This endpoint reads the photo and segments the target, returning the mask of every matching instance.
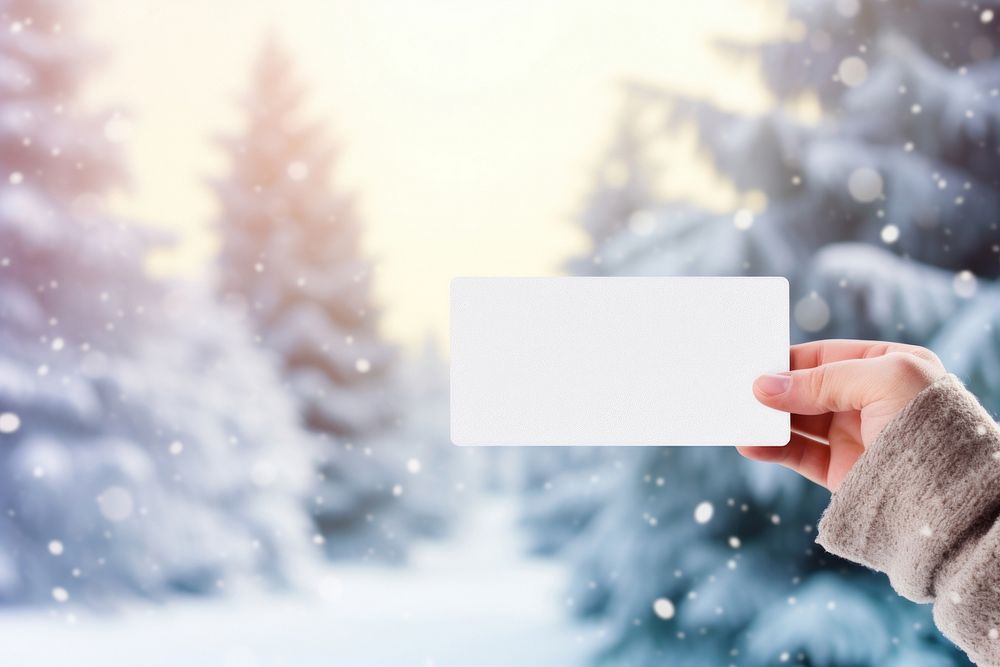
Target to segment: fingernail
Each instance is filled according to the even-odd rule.
[[[791,378],[789,375],[773,374],[767,374],[759,377],[755,380],[755,385],[760,393],[770,396],[775,396],[785,392],[791,387]]]

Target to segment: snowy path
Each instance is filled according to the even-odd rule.
[[[63,664],[106,667],[115,665],[260,667],[274,665],[368,667],[450,667],[454,666],[499,667],[571,666],[584,664],[589,649],[584,630],[570,626],[560,605],[563,572],[552,562],[528,559],[521,555],[511,506],[495,499],[479,502],[457,534],[456,539],[419,548],[410,567],[389,569],[353,565],[331,567],[318,581],[322,596],[252,596],[220,601],[184,601],[156,607],[135,607],[111,618],[75,610],[76,623],[66,623],[64,607],[56,614],[10,610],[0,613],[0,653],[5,667]]]

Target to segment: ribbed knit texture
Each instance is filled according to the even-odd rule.
[[[917,395],[863,453],[833,497],[820,522],[817,542],[830,552],[887,574],[896,591],[913,601],[934,603],[933,616],[941,632],[966,652],[978,666],[1000,667],[1000,427],[954,375],[946,375]]]

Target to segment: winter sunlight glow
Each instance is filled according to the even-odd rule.
[[[210,3],[104,0],[91,7],[89,30],[97,42],[130,57],[110,59],[86,90],[95,106],[113,105],[134,121],[115,121],[109,131],[122,138],[135,175],[132,189],[116,198],[116,210],[176,231],[177,244],[153,263],[158,271],[187,274],[203,272],[215,246],[212,224],[216,210],[205,180],[224,172],[224,160],[210,138],[240,127],[236,101],[248,85],[244,75],[264,35],[271,30],[287,45],[310,92],[310,113],[328,124],[345,151],[336,177],[355,188],[367,226],[364,243],[377,262],[375,291],[384,309],[383,328],[392,339],[414,344],[430,334],[443,338],[447,320],[447,281],[454,275],[543,275],[561,272],[561,263],[584,247],[573,220],[601,149],[606,146],[619,99],[615,87],[625,80],[654,81],[708,96],[732,108],[755,109],[766,99],[753,68],[712,51],[713,38],[756,40],[775,31],[780,13],[768,2],[665,3],[648,0],[561,0],[547,3],[385,0],[342,3],[307,0],[283,2],[220,0]],[[683,159],[665,178],[668,189],[697,196],[716,209],[730,204],[726,190],[711,186],[707,169]],[[665,150],[684,155],[691,142],[681,137]]]

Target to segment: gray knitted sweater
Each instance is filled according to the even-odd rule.
[[[864,452],[833,497],[820,522],[817,542],[830,552],[887,574],[896,591],[915,602],[934,602],[933,617],[941,631],[966,652],[977,665],[1000,667],[1000,427],[953,375],[946,375],[917,395]]]

